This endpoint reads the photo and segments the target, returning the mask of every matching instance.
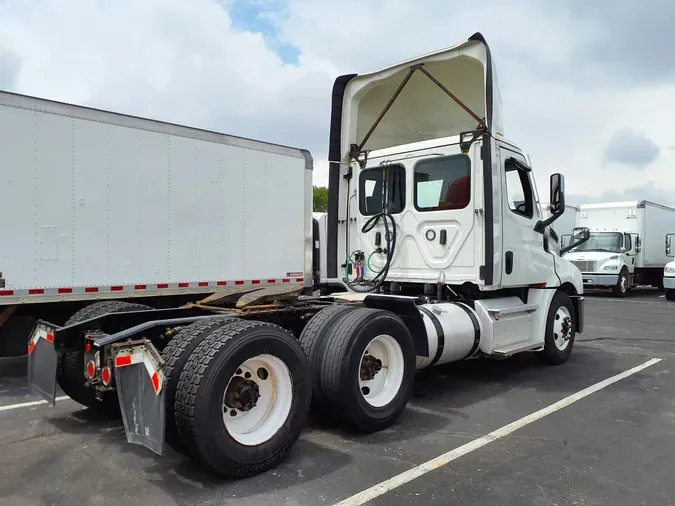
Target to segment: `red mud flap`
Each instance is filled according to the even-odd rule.
[[[54,345],[54,331],[57,327],[42,321],[38,321],[30,337],[28,345],[28,372],[27,377],[29,389],[34,393],[47,401],[53,406],[55,405],[56,391],[56,387],[57,383],[56,379],[58,359],[58,355]]]
[[[156,453],[162,455],[164,451],[165,409],[164,368],[165,364],[159,353],[148,339],[122,343],[112,345],[115,368],[115,379],[123,421],[128,442],[144,446]]]

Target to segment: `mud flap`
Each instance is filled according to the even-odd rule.
[[[27,378],[30,391],[44,399],[53,406],[55,405],[57,380],[56,379],[58,360],[58,354],[54,346],[54,331],[57,327],[51,325],[41,321],[38,321],[33,330],[28,345],[28,369]]]
[[[122,343],[112,346],[115,366],[115,381],[125,430],[128,442],[141,445],[160,455],[164,455],[165,411],[164,362],[159,353],[148,339]]]

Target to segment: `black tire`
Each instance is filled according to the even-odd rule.
[[[322,358],[322,367],[320,377],[323,398],[322,403],[329,408],[335,418],[339,420],[345,428],[364,432],[377,432],[390,426],[399,418],[406,406],[412,391],[416,369],[416,357],[412,336],[401,318],[391,312],[377,309],[362,308],[356,310],[331,330],[325,337],[326,342]],[[359,379],[362,357],[368,346],[374,338],[386,333],[399,345],[403,358],[403,370],[400,388],[392,400],[383,406],[375,407],[366,401],[359,385]]]
[[[311,397],[311,379],[307,359],[295,337],[283,328],[269,323],[238,320],[217,329],[202,341],[189,357],[181,373],[175,397],[176,420],[178,430],[192,457],[209,470],[223,476],[238,478],[259,474],[276,466],[296,441],[306,423]],[[223,420],[223,397],[230,379],[246,360],[262,354],[271,355],[281,360],[289,370],[292,382],[292,399],[289,413],[281,427],[267,441],[254,445],[246,445],[237,441],[228,431]]]
[[[665,296],[666,300],[671,301],[675,301],[675,289],[670,289],[666,288],[665,290],[664,288],[665,294]]]
[[[629,289],[629,284],[628,270],[624,267],[619,274],[619,278],[616,285],[612,289],[613,294],[617,297],[621,297],[621,298],[625,297],[628,293]]]
[[[572,351],[575,338],[575,321],[576,317],[573,305],[568,295],[564,292],[560,291],[556,291],[550,305],[547,317],[545,334],[544,349],[536,354],[537,358],[543,363],[551,365],[558,365],[567,362]],[[566,308],[569,313],[571,320],[569,323],[568,337],[568,345],[564,350],[560,350],[555,342],[554,325],[558,311],[562,307]]]
[[[66,395],[75,401],[107,418],[119,418],[121,414],[118,398],[116,392],[104,392],[100,401],[95,397],[95,389],[85,386],[84,369],[84,350],[78,350],[59,354],[59,366],[57,370],[57,384]],[[65,326],[71,325],[97,317],[105,314],[119,312],[149,310],[153,308],[145,305],[120,301],[103,301],[86,306],[75,313],[66,321]]]
[[[176,451],[183,454],[188,453],[178,431],[175,416],[175,394],[182,369],[195,348],[216,329],[233,321],[232,317],[225,317],[198,321],[180,330],[167,345],[161,353],[166,365],[164,370],[165,380],[165,441]]]
[[[307,357],[312,377],[313,392],[312,395],[312,404],[317,407],[321,406],[322,393],[320,380],[323,352],[326,342],[325,338],[331,330],[343,320],[349,312],[355,310],[355,305],[334,305],[326,307],[313,316],[304,328],[298,340]]]

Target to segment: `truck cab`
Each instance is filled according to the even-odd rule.
[[[565,211],[565,187],[563,174],[552,174],[548,187],[549,213],[542,211],[533,168],[525,151],[504,133],[498,78],[489,48],[479,33],[462,44],[364,75],[351,74],[337,78],[333,92],[333,120],[331,124],[329,202],[327,228],[327,282],[342,283],[345,292],[406,297],[421,297],[438,302],[465,299],[487,315],[483,324],[494,337],[479,344],[485,355],[505,355],[524,350],[542,349],[552,301],[565,300],[572,304],[576,325],[581,329],[583,284],[580,272],[572,263],[558,255],[551,241],[551,226]],[[513,318],[512,330],[491,328],[498,319],[508,314]],[[581,228],[573,239],[580,244],[587,238]]]
[[[628,232],[615,229],[593,228],[589,230],[590,236],[588,241],[572,249],[564,257],[577,266],[582,273],[584,285],[590,288],[611,288],[617,296],[625,296],[632,287],[632,276],[635,272],[635,262],[640,249],[640,238],[638,234]]]
[[[675,301],[675,260],[674,260],[667,263],[664,268],[663,275],[663,282],[665,297],[669,301]],[[674,233],[666,234],[666,240],[665,255],[671,258],[675,257],[675,245],[673,242]]]

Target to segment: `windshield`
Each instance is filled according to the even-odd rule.
[[[618,253],[623,245],[623,234],[618,232],[591,232],[589,240],[574,248],[572,251],[602,251]]]

